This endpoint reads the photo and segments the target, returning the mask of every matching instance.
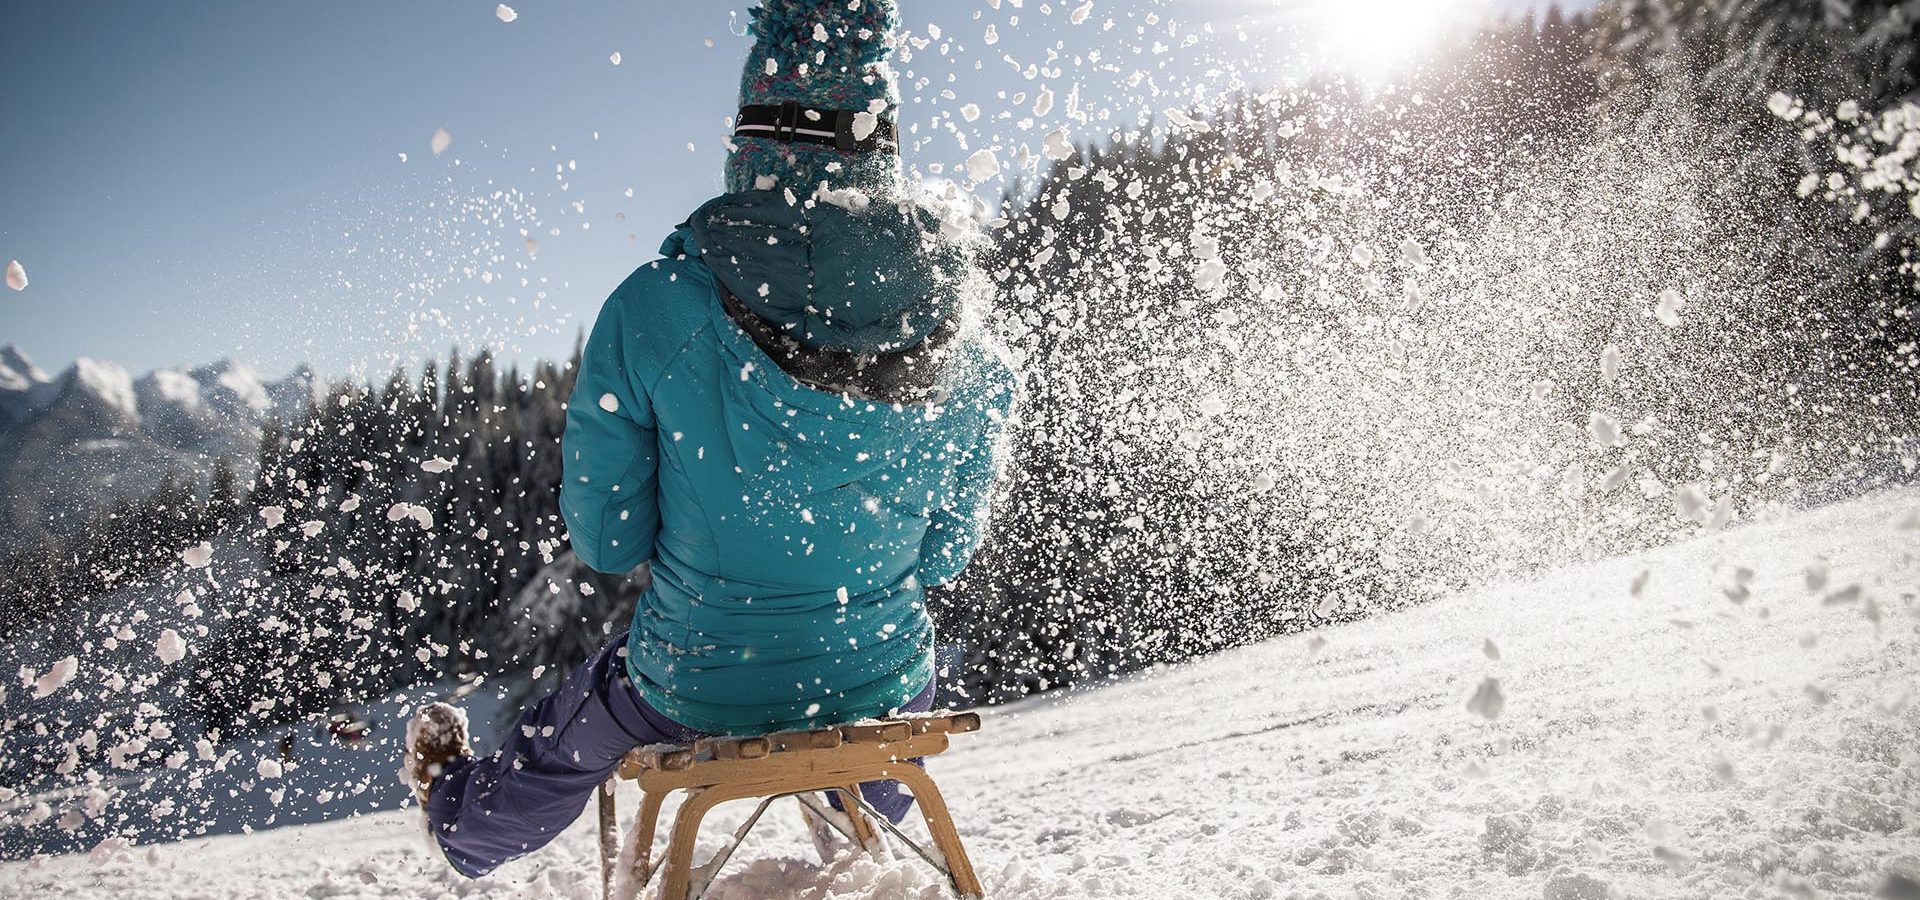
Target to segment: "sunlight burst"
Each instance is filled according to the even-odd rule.
[[[1479,0],[1374,0],[1365,3],[1354,0],[1307,0],[1295,7],[1305,27],[1310,57],[1319,65],[1352,73],[1367,80],[1381,79],[1403,68],[1429,48],[1470,13],[1487,5]]]

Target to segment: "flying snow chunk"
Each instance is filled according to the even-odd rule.
[[[598,406],[607,413],[616,413],[619,409],[619,402],[617,397],[610,393],[603,393],[598,400]]]
[[[1083,24],[1089,17],[1093,8],[1093,0],[1088,0],[1072,10],[1069,17],[1070,23],[1076,25]]]
[[[1042,87],[1039,91],[1032,108],[1034,116],[1045,116],[1050,113],[1054,105],[1055,95],[1050,88]]]
[[[17,260],[12,260],[6,265],[5,276],[6,284],[9,289],[17,292],[25,290],[29,283],[23,265]]]
[[[983,182],[1000,174],[1002,170],[1001,164],[992,150],[988,149],[982,149],[971,155],[966,162],[966,168],[969,175],[975,182]]]
[[[1425,295],[1421,288],[1411,280],[1404,283],[1402,294],[1405,307],[1409,313],[1416,313],[1425,305]]]
[[[430,150],[436,156],[440,155],[449,148],[452,140],[451,134],[444,128],[437,128],[432,135],[430,142]]]
[[[872,113],[864,110],[854,113],[851,129],[853,138],[858,141],[864,141],[877,129],[879,122],[878,117]]]
[[[1616,385],[1621,361],[1621,352],[1617,345],[1609,344],[1603,348],[1600,359],[1600,370],[1604,383],[1610,387]]]
[[[1588,431],[1595,443],[1602,447],[1613,447],[1623,443],[1619,423],[1611,417],[1599,411],[1593,411],[1590,415]]]
[[[976,103],[967,103],[960,108],[960,112],[964,120],[968,122],[976,121],[982,112]]]
[[[1424,267],[1428,260],[1423,246],[1415,238],[1409,237],[1402,241],[1398,248],[1402,261],[1409,265],[1417,268]]]
[[[505,4],[499,4],[496,9],[495,16],[503,23],[510,23],[516,20],[518,16],[517,12],[511,7]]]
[[[609,59],[610,63],[615,66],[620,66],[622,59],[622,54],[617,51],[610,53]]]
[[[1499,661],[1501,658],[1501,652],[1497,645],[1489,638],[1485,638],[1483,644],[1482,651],[1486,658],[1493,661]]]
[[[1669,288],[1662,291],[1658,296],[1655,314],[1658,321],[1668,328],[1678,327],[1681,323],[1679,312],[1686,302],[1678,291]]]
[[[1705,493],[1698,485],[1688,484],[1680,487],[1675,493],[1677,512],[1682,518],[1697,522],[1705,522],[1712,503]]]
[[[31,682],[34,698],[43,698],[59,690],[71,681],[77,670],[77,657],[70,655],[55,663],[47,672]],[[23,674],[27,672],[22,666]]]
[[[1187,128],[1197,131],[1207,131],[1210,127],[1206,122],[1192,118],[1186,111],[1176,107],[1170,107],[1165,112],[1167,119],[1173,124],[1182,128]]]
[[[1603,476],[1600,487],[1603,492],[1611,492],[1625,485],[1630,475],[1630,467],[1626,464],[1621,464],[1608,472]]]
[[[1194,278],[1196,286],[1203,290],[1217,290],[1223,286],[1225,277],[1229,272],[1228,266],[1219,259],[1204,259],[1195,267]]]
[[[276,505],[261,507],[257,512],[268,528],[274,528],[280,526],[284,521],[286,511],[284,507]]]
[[[186,651],[186,643],[175,629],[168,628],[161,631],[155,646],[155,652],[162,663],[170,665],[179,661],[184,658]]]
[[[279,762],[269,758],[262,758],[258,763],[256,769],[259,776],[263,778],[280,778],[283,774],[283,768]]]
[[[1490,676],[1484,679],[1466,705],[1469,712],[1482,717],[1490,721],[1497,720],[1503,711],[1506,700],[1501,688],[1499,679]]]
[[[1067,129],[1063,127],[1046,134],[1043,141],[1043,153],[1048,159],[1056,161],[1066,160],[1074,155],[1074,150]]]
[[[402,502],[392,504],[387,512],[388,521],[397,522],[411,518],[423,528],[432,529],[434,521],[430,510],[423,506]]]
[[[203,541],[182,551],[180,555],[182,560],[188,567],[198,569],[206,568],[210,563],[214,550],[209,542]]]
[[[437,456],[423,461],[419,465],[422,470],[429,473],[437,474],[449,471],[455,467],[455,461]]]

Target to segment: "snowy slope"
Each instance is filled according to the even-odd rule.
[[[1920,612],[1920,493],[1908,491],[1853,502],[1519,584],[1489,587],[1406,613],[1270,642],[1111,686],[990,711],[986,732],[962,739],[935,767],[993,897],[1186,897],[1499,898],[1916,896],[1920,873],[1920,697],[1915,654]],[[0,881],[21,896],[146,897],[594,897],[592,837],[584,821],[545,851],[478,882],[463,882],[426,856],[410,809],[336,822],[0,866]],[[709,895],[724,897],[941,897],[916,865],[845,859],[824,871],[810,864],[796,814],[772,815]],[[1487,676],[1497,677],[1504,705],[1495,721],[1469,709]],[[1809,591],[1807,568],[1826,572],[1824,586]]]

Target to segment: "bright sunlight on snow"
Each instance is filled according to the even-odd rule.
[[[1469,592],[1414,610],[1230,651],[1199,663],[1144,672],[1114,686],[1031,699],[990,712],[982,733],[964,737],[935,765],[991,896],[1005,900],[1082,897],[1472,897],[1565,900],[1636,897],[1774,896],[1865,896],[1900,877],[1919,884],[1920,675],[1914,650],[1920,531],[1900,528],[1920,507],[1920,493],[1904,491],[1763,523],[1680,545]],[[409,809],[332,822],[148,848],[105,845],[90,854],[4,865],[25,896],[60,892],[134,900],[273,896],[595,898],[598,888],[590,815],[546,852],[468,885],[428,854]],[[919,861],[812,863],[798,815],[777,808],[709,897],[931,898],[943,895]],[[1497,677],[1509,697],[1492,722],[1470,709],[1485,678]],[[713,834],[728,833],[747,810],[725,806]],[[1749,593],[1735,602],[1724,589],[1742,571]],[[1826,587],[1808,589],[1808,569],[1824,571]]]

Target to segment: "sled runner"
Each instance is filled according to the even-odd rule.
[[[980,898],[983,893],[942,797],[928,773],[908,759],[936,756],[948,748],[948,735],[976,731],[981,726],[978,713],[937,713],[897,717],[832,728],[702,740],[686,746],[655,745],[631,750],[597,795],[603,898],[636,897],[656,873],[661,878],[660,900],[696,900],[769,806],[780,797],[795,796],[813,814],[865,849],[876,847],[876,822],[946,877],[962,898]],[[934,846],[924,847],[871,807],[857,788],[862,782],[897,780],[909,789],[926,822]],[[695,868],[692,859],[701,820],[708,811],[724,801],[761,797],[758,807],[709,861]],[[613,790],[620,779],[637,780],[642,791],[641,806],[622,850]],[[664,798],[673,791],[687,792],[671,827],[664,857],[653,857],[653,838]],[[816,790],[837,792],[846,815],[835,814],[815,797]]]

